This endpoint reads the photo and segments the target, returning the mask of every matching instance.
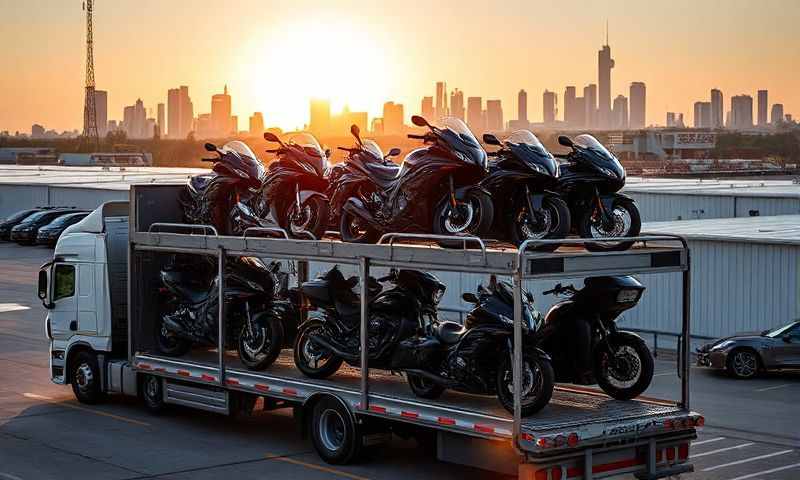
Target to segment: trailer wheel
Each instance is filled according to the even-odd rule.
[[[322,459],[329,464],[340,465],[351,463],[358,459],[363,447],[363,435],[348,408],[335,399],[327,397],[320,400],[314,405],[310,426],[314,448]]]
[[[86,404],[95,404],[101,401],[103,397],[103,393],[101,387],[101,377],[96,357],[91,351],[81,351],[76,356],[74,360],[70,362],[72,367],[71,378],[71,385],[75,396],[79,402]]]
[[[144,375],[141,380],[140,389],[142,399],[147,410],[154,414],[159,414],[164,410],[166,405],[164,401],[163,381],[160,377],[152,375]]]

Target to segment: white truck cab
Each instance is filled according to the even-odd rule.
[[[76,394],[90,400],[106,389],[105,361],[113,357],[125,358],[127,346],[127,254],[129,201],[114,201],[103,204],[80,222],[67,228],[56,244],[53,259],[41,267],[39,274],[38,295],[47,311],[45,330],[50,343],[50,369],[52,382],[59,384],[72,384]]]

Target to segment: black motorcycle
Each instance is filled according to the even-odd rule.
[[[289,136],[285,142],[272,132],[265,132],[264,137],[267,141],[279,144],[279,148],[266,151],[277,154],[277,160],[270,164],[263,190],[263,197],[272,219],[293,238],[308,238],[309,233],[316,239],[322,238],[328,225],[328,200],[324,194],[328,186],[327,175],[329,151],[323,151],[316,139],[310,133],[297,133]]]
[[[226,328],[226,344],[238,343],[238,351],[241,362],[250,369],[261,370],[273,363],[283,347],[291,345],[296,332],[297,304],[289,299],[288,274],[280,271],[280,264],[274,261],[269,267],[255,257],[238,257],[230,260],[225,276]],[[219,280],[212,261],[183,258],[177,257],[161,271],[160,308],[161,321],[156,323],[156,347],[162,353],[172,356],[182,356],[195,344],[217,346],[218,332]]]
[[[571,222],[569,209],[566,203],[556,191],[558,187],[559,165],[551,153],[547,151],[535,135],[527,130],[520,130],[513,133],[501,143],[493,134],[484,134],[483,139],[485,144],[501,146],[501,150],[487,153],[491,157],[497,157],[496,161],[490,163],[489,175],[480,182],[480,186],[489,191],[493,199],[495,212],[503,212],[503,215],[495,214],[495,231],[519,246],[524,240],[557,239],[565,238],[569,233]],[[555,251],[559,244],[547,244],[537,248],[542,251]]]
[[[558,136],[559,143],[572,149],[570,153],[561,158],[567,161],[561,167],[558,188],[563,197],[567,199],[573,221],[573,229],[583,238],[635,237],[640,234],[641,224],[640,213],[633,199],[618,192],[625,184],[625,171],[619,160],[591,135],[583,134],[571,139],[565,136]],[[596,242],[586,243],[586,248],[593,251],[619,251],[629,249],[635,242],[626,241],[622,242]]]
[[[351,197],[345,204],[341,214],[340,231],[343,239],[358,239],[375,238],[387,232],[430,233],[445,235],[467,234],[481,236],[491,228],[493,216],[490,194],[476,185],[487,173],[487,156],[481,145],[463,122],[455,118],[444,118],[439,126],[432,126],[421,116],[412,116],[412,123],[430,130],[423,135],[408,135],[409,138],[422,140],[429,146],[411,151],[403,161],[397,174],[391,167],[381,171],[373,168],[372,185],[360,189],[357,196]]]
[[[513,296],[510,284],[499,282],[488,289],[478,286],[478,296],[466,292],[461,298],[476,305],[469,313],[463,326],[455,322],[433,320],[426,328],[427,334],[402,341],[398,347],[393,367],[405,370],[411,390],[419,397],[431,399],[438,398],[447,388],[472,394],[496,395],[502,406],[512,414],[514,409],[513,384]],[[536,332],[538,328],[531,300],[526,299],[523,303],[523,346],[521,399],[522,415],[527,416],[539,411],[551,400],[554,384],[554,375],[549,356],[537,346]]]
[[[314,378],[325,378],[336,372],[344,361],[354,366],[360,366],[361,359],[360,326],[360,296],[352,291],[358,283],[358,277],[345,278],[336,266],[319,278],[305,283],[301,287],[302,294],[314,308],[322,310],[299,327],[294,347],[294,360],[298,369],[307,376]],[[369,312],[367,350],[369,366],[382,369],[392,369],[392,359],[400,342],[421,332],[421,315],[433,313],[446,288],[433,275],[413,270],[392,270],[386,277],[369,280]],[[383,290],[380,282],[391,282],[391,288]]]
[[[329,184],[326,194],[330,203],[330,217],[329,222],[331,229],[339,229],[345,242],[376,242],[377,230],[370,228],[360,217],[342,216],[341,213],[346,202],[352,197],[369,198],[371,203],[381,202],[379,185],[384,182],[388,182],[396,178],[401,167],[389,159],[402,153],[399,148],[392,148],[385,156],[377,143],[372,140],[360,138],[360,130],[357,125],[352,125],[350,130],[356,141],[356,145],[351,148],[337,147],[348,154],[346,160],[331,167],[328,177]],[[346,223],[341,223],[344,218]]]
[[[571,285],[565,286],[558,284],[551,290],[542,293],[546,294],[567,295],[569,298],[552,306],[545,316],[544,324],[537,334],[542,348],[552,356],[557,381],[585,385],[597,383],[606,393],[614,398],[625,400],[635,398],[647,389],[653,377],[654,361],[652,355],[645,342],[634,333],[618,330],[615,321],[622,312],[637,305],[645,288],[637,279],[631,276],[603,276],[586,278],[584,288],[578,290]]]
[[[219,148],[209,142],[204,145],[206,150],[217,154],[217,158],[207,158],[202,161],[213,163],[212,173],[194,176],[189,179],[186,189],[181,192],[180,199],[183,208],[185,222],[192,224],[214,226],[221,235],[241,235],[246,228],[264,226],[264,222],[257,214],[258,193],[262,187],[266,176],[266,169],[249,148],[242,141],[232,141]]]

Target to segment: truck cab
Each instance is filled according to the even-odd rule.
[[[115,201],[104,203],[81,221],[67,228],[57,242],[52,260],[41,267],[38,280],[38,295],[47,311],[45,329],[50,348],[49,363],[52,382],[59,384],[71,384],[78,398],[92,403],[109,385],[105,366],[111,358],[127,358],[127,260],[129,201]]]

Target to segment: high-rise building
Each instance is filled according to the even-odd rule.
[[[666,127],[670,128],[674,128],[676,125],[676,116],[675,112],[667,112],[666,115]]]
[[[446,84],[445,82],[436,82],[436,101],[435,120],[437,120],[448,115]]]
[[[404,109],[402,104],[396,104],[393,102],[386,102],[383,106],[383,133],[387,135],[401,135],[404,130]]]
[[[421,107],[421,116],[427,120],[433,122],[437,120],[435,117],[435,112],[433,102],[433,97],[427,96],[428,97],[423,97]]]
[[[528,103],[527,98],[527,93],[523,88],[518,93],[518,120],[522,123],[529,123],[528,117],[527,110]]]
[[[546,125],[553,125],[555,122],[557,106],[557,97],[555,93],[548,90],[545,90],[543,94],[543,123]]]
[[[600,128],[609,128],[611,121],[611,94],[610,90],[611,74],[611,69],[614,67],[615,63],[611,56],[611,48],[606,43],[598,53],[598,101],[599,101],[597,122],[596,126]]]
[[[595,84],[591,84],[584,87],[584,98],[585,120],[585,126],[589,128],[598,128],[597,115],[597,87]]]
[[[223,93],[213,95],[211,101],[211,121],[212,135],[219,138],[229,136],[233,131],[233,124],[231,114],[232,110],[231,97],[228,93],[227,85],[225,85]]]
[[[761,127],[768,125],[768,90],[758,90],[757,95],[757,125]]]
[[[453,116],[461,120],[465,120],[465,116],[464,97],[463,92],[456,88],[451,92],[450,97],[450,108],[449,115]]]
[[[645,128],[646,122],[646,85],[642,82],[632,82],[630,86],[629,100],[630,120],[630,128],[635,129]]]
[[[44,137],[45,133],[45,128],[41,125],[37,124],[33,124],[31,128],[31,138],[37,139],[40,138]]]
[[[159,136],[161,137],[165,136],[166,131],[165,118],[165,103],[157,103],[157,125]]]
[[[694,128],[711,128],[712,124],[712,102],[705,102],[699,101],[694,103]]]
[[[753,127],[753,101],[751,96],[747,95],[739,95],[731,97],[731,115],[730,128],[737,129],[749,129]]]
[[[194,119],[193,104],[189,96],[188,86],[180,86],[181,114],[181,129],[182,133],[181,138],[186,138],[192,129]]]
[[[326,99],[311,99],[310,104],[310,115],[309,130],[318,135],[327,135],[331,130],[331,125],[330,102]]]
[[[265,130],[264,121],[262,112],[254,112],[249,118],[249,135],[253,137],[262,137]]]
[[[613,102],[611,127],[618,129],[627,129],[629,124],[628,109],[628,98],[622,95],[618,95]]]
[[[724,107],[723,106],[723,96],[721,91],[717,89],[712,89],[710,93],[711,101],[711,128],[719,129],[724,127],[723,118]]]
[[[481,97],[467,97],[467,124],[474,133],[479,134],[483,132],[486,128],[483,120],[482,99]]]
[[[98,134],[101,138],[106,136],[107,132],[108,114],[107,92],[102,90],[94,90],[95,97],[96,123],[98,131]]]
[[[167,115],[167,131],[169,138],[178,139],[184,139],[192,129],[193,119],[194,121],[193,105],[190,99],[187,86],[181,86],[178,88],[168,90]]]
[[[502,112],[501,100],[487,100],[486,104],[487,120],[486,118],[487,124],[486,126],[487,130],[497,132],[504,130],[503,111]]]
[[[576,88],[573,86],[567,86],[565,90],[564,99],[564,121],[571,127],[582,127],[585,114],[582,100],[578,100],[579,97],[576,97]]]
[[[771,111],[771,122],[773,126],[777,126],[784,121],[784,111],[783,104],[773,104]]]

